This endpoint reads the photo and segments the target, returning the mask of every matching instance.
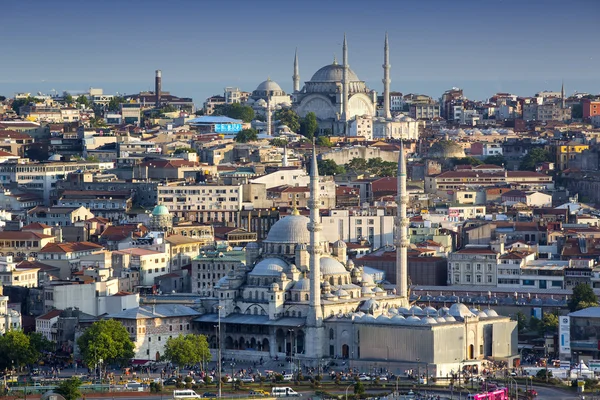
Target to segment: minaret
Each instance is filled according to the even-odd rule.
[[[346,127],[347,124],[348,114],[349,89],[348,74],[349,65],[348,64],[348,50],[347,45],[346,34],[344,34],[343,49],[343,80],[342,84],[343,88],[343,108],[342,119]],[[346,131],[343,132],[346,133]]]
[[[296,47],[294,62],[293,84],[293,91],[295,92],[299,92],[300,88],[300,80],[299,69],[298,56],[297,49]]]
[[[160,107],[161,103],[162,87],[162,71],[160,70],[156,70],[155,73],[155,100],[156,98],[155,105],[156,107]]]
[[[287,150],[287,145],[284,145],[283,151],[282,162],[282,167],[288,167],[289,165]],[[294,201],[294,205],[295,207],[295,203]]]
[[[406,163],[403,143],[401,143],[397,175],[397,190],[398,194],[397,199],[396,234],[396,294],[406,300],[406,305],[408,302],[408,269],[407,250],[409,245],[408,230],[409,221],[407,217],[407,210],[408,198],[406,186]]]
[[[270,97],[271,96],[267,97],[266,120],[267,128],[267,134],[268,136],[272,136],[272,111],[271,106]]]
[[[565,106],[565,96],[564,85],[564,81],[562,82],[561,91],[561,108],[563,109],[567,108]]]
[[[387,31],[385,35],[384,56],[384,62],[383,67],[384,73],[384,77],[382,81],[384,85],[384,89],[383,93],[384,101],[383,103],[384,107],[384,118],[389,119],[391,118],[390,103],[390,86],[391,80],[389,75],[391,66],[389,62],[389,53],[388,36]]]
[[[306,323],[307,328],[306,339],[306,358],[316,363],[323,356],[323,320],[321,304],[321,286],[320,259],[322,250],[321,245],[320,231],[322,229],[320,221],[319,184],[319,179],[315,144],[313,138],[313,146],[310,176],[310,198],[309,202],[310,216],[310,221],[307,228],[310,232],[310,244],[309,251],[310,259],[309,263],[310,275],[310,287],[309,308]]]

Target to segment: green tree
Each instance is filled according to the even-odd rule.
[[[31,349],[39,354],[46,352],[50,352],[54,350],[55,346],[53,342],[49,341],[45,336],[40,333],[36,332],[32,332],[27,336],[29,336],[30,344]]]
[[[235,139],[236,142],[241,143],[247,143],[251,141],[255,141],[258,140],[258,133],[255,129],[249,128],[251,129],[246,129],[242,130],[236,134]]]
[[[67,93],[66,92],[63,96],[64,103],[67,104],[72,104],[74,101],[73,96],[71,94]]]
[[[197,364],[204,361],[211,361],[211,355],[207,340],[205,335],[189,334],[187,335],[182,335],[168,339],[165,346],[164,358],[180,366],[184,365]]]
[[[288,143],[288,141],[284,139],[280,138],[275,138],[270,141],[270,145],[278,147],[283,147],[287,145]]]
[[[160,109],[160,113],[162,116],[163,114],[174,112],[179,110],[174,106],[170,104],[169,104],[162,106]]]
[[[80,95],[76,100],[77,103],[86,107],[90,106],[89,105],[89,101],[88,98],[84,95]]]
[[[124,103],[125,101],[123,97],[117,96],[113,96],[110,100],[108,104],[108,110],[112,112],[116,112],[120,110],[120,104]]]
[[[282,124],[287,126],[292,132],[298,132],[300,129],[300,120],[298,114],[290,108],[282,108],[274,113],[273,119],[278,121]]]
[[[529,152],[522,160],[519,167],[520,170],[524,170],[535,171],[538,164],[548,161],[552,161],[552,157],[548,151],[540,147],[536,147],[529,151]]]
[[[347,169],[350,170],[357,172],[365,172],[367,169],[367,160],[363,158],[353,158],[346,166]]]
[[[541,320],[534,316],[532,316],[529,321],[529,325],[528,327],[530,331],[535,332],[539,332],[541,329]]]
[[[130,338],[129,334],[125,328],[120,322],[111,319],[98,321],[88,328],[77,341],[83,359],[88,367],[93,368],[98,364],[100,359],[105,363],[117,363],[126,364],[134,355],[134,345]]]
[[[190,147],[179,147],[175,149],[174,154],[187,153],[196,153],[198,152],[194,149]]]
[[[64,380],[59,384],[54,391],[62,396],[67,400],[75,400],[79,399],[82,395],[81,390],[80,392],[80,387],[82,383],[80,379],[76,377]]]
[[[325,136],[320,136],[316,138],[316,143],[318,146],[327,147],[332,147],[333,145],[329,137]]]
[[[333,132],[331,128],[327,128],[323,129],[323,135],[326,136],[332,136],[333,134]]]
[[[42,145],[38,143],[28,148],[25,152],[25,156],[30,159],[36,161],[47,161],[50,155],[46,147],[42,147]]]
[[[363,385],[363,383],[359,381],[354,384],[354,393],[357,395],[361,395],[365,393],[364,383]]]
[[[584,283],[580,283],[573,289],[573,293],[571,298],[569,299],[568,306],[571,312],[581,309],[590,307],[594,306],[598,306],[598,298],[594,293],[592,288],[588,285]]]
[[[540,334],[542,335],[545,333],[557,333],[559,322],[558,315],[555,313],[544,313],[540,325]]]
[[[20,107],[34,103],[39,103],[41,100],[35,98],[30,96],[26,97],[28,98],[20,99],[16,99],[12,101],[11,107],[18,115],[20,112]]]
[[[491,164],[501,166],[505,164],[506,160],[504,156],[499,154],[497,155],[489,156],[484,159],[483,163],[486,164]]]
[[[0,370],[13,367],[20,368],[28,364],[35,363],[39,358],[39,354],[31,345],[30,338],[21,331],[19,330],[10,330],[0,337],[0,354],[3,354],[0,358]]]
[[[317,164],[320,175],[332,175],[341,174],[345,172],[345,167],[338,165],[332,160],[325,159],[327,160],[317,160]]]
[[[451,161],[454,165],[470,165],[474,166],[481,165],[484,163],[482,161],[473,157],[466,157],[462,158],[452,158]]]
[[[573,104],[572,109],[572,118],[575,119],[579,119],[583,118],[583,105],[579,103],[577,104]]]
[[[245,106],[238,103],[231,104],[227,104],[216,106],[213,115],[221,115],[226,116],[235,119],[239,119],[245,122],[250,122],[254,119],[255,115],[254,110],[249,106]]]
[[[302,120],[300,126],[300,133],[304,136],[310,140],[312,140],[314,136],[318,129],[318,124],[315,112],[309,112]]]
[[[527,328],[527,318],[523,312],[519,311],[516,315],[516,320],[518,324],[518,331],[519,333],[523,333]]]

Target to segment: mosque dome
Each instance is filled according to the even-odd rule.
[[[473,314],[464,304],[460,303],[456,303],[451,306],[449,310],[449,315],[460,318],[469,317],[473,316]]]
[[[398,309],[398,313],[401,314],[407,315],[410,314],[410,310],[408,308],[404,307],[399,307]]]
[[[391,318],[391,319],[393,323],[398,324],[403,324],[405,323],[405,319],[404,317],[399,315],[396,315]]]
[[[313,82],[343,82],[343,74],[344,68],[341,64],[340,66],[335,60],[334,63],[323,67],[316,71],[312,77],[310,81]],[[350,82],[355,81],[360,81],[357,75],[348,67],[348,79]]]
[[[498,317],[498,315],[496,311],[492,309],[487,309],[483,311],[487,314],[488,317]]]
[[[430,306],[429,306],[424,309],[425,314],[429,316],[437,315],[437,310],[434,308]]]
[[[447,315],[444,317],[447,322],[456,322],[456,319],[451,315]]]
[[[411,323],[420,323],[421,321],[421,319],[419,317],[415,316],[410,316],[405,319],[405,321]]]
[[[370,274],[366,273],[362,273],[362,279],[363,285],[367,284],[368,285],[375,285],[373,277]]]
[[[444,316],[448,314],[449,312],[449,308],[444,306],[439,309],[438,313],[440,316]]]
[[[345,242],[341,240],[339,240],[333,243],[333,247],[342,248],[346,248],[347,246]]]
[[[437,317],[435,318],[438,323],[442,323],[446,322],[446,319],[443,317]]]
[[[159,204],[153,209],[152,214],[154,216],[161,216],[168,215],[170,214],[168,208],[165,206],[161,204]]]
[[[383,314],[382,314],[376,318],[376,321],[379,323],[385,324],[389,324],[392,322],[390,318],[387,316]]]
[[[422,323],[427,324],[437,324],[437,320],[435,318],[429,317],[424,317],[421,321]]]
[[[255,104],[260,107],[265,107],[269,104],[263,99],[260,99],[256,101]]]
[[[281,219],[272,226],[264,242],[267,243],[281,243],[302,244],[306,244],[310,242],[310,234],[307,226],[310,221],[307,217],[295,214],[292,214]]]
[[[321,272],[324,276],[331,275],[347,274],[348,273],[344,266],[338,261],[333,258],[329,257],[320,257],[320,266]]]
[[[282,91],[282,89],[279,84],[274,81],[267,79],[268,80],[264,81],[257,86],[256,91]]]
[[[415,305],[411,307],[409,311],[413,314],[416,315],[425,315],[424,311],[419,306]]]
[[[251,242],[246,245],[246,250],[253,249],[260,249],[260,247],[258,243],[256,242]]]
[[[293,290],[302,291],[309,291],[310,289],[310,280],[307,278],[302,278],[296,282],[293,287]]]
[[[339,297],[342,298],[350,297],[349,293],[346,290],[342,289],[338,289],[334,294]]]
[[[465,156],[464,149],[457,143],[452,141],[446,140],[442,140],[433,144],[430,148],[428,152],[428,156],[432,158],[464,158]]]
[[[253,269],[249,274],[253,276],[266,276],[279,277],[284,270],[287,266],[286,262],[278,258],[265,258],[256,264]]]

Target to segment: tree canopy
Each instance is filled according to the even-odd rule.
[[[332,147],[333,145],[329,137],[325,136],[318,136],[316,140],[316,144],[319,146],[328,147]]]
[[[300,120],[298,114],[290,108],[283,108],[276,111],[274,114],[273,118],[278,121],[282,124],[286,125],[291,131],[297,133],[300,129]]]
[[[134,346],[125,327],[119,321],[112,320],[101,320],[96,322],[86,330],[82,336],[77,341],[83,359],[88,367],[92,367],[98,364],[100,358],[106,363],[127,363],[134,355]]]
[[[246,129],[242,130],[236,134],[235,139],[236,142],[241,143],[245,143],[258,140],[258,133],[255,129],[249,128],[251,129]]]
[[[164,358],[178,365],[189,365],[211,360],[211,355],[206,337],[205,335],[191,334],[169,338],[167,341],[165,347]]]
[[[233,103],[231,104],[225,104],[217,106],[214,110],[213,115],[218,116],[222,115],[235,119],[239,119],[245,122],[250,122],[254,119],[255,115],[254,110],[249,106],[242,105],[239,103]]]
[[[347,170],[351,170],[358,173],[365,173],[371,175],[382,177],[391,177],[396,176],[398,164],[395,162],[384,161],[379,157],[378,157],[367,160],[360,158],[354,158],[347,164],[345,166]]]
[[[108,104],[108,110],[112,112],[116,112],[120,110],[120,104],[124,103],[125,101],[123,97],[117,96],[113,96],[110,100]]]
[[[61,381],[61,382],[54,391],[61,395],[67,400],[75,400],[79,399],[82,395],[80,389],[82,383],[80,379],[75,377]]]
[[[21,99],[16,99],[12,101],[11,107],[18,115],[20,111],[20,107],[31,104],[32,103],[37,103],[41,102],[41,100],[34,97],[28,96],[27,98]]]
[[[72,104],[74,101],[74,99],[72,95],[68,93],[66,93],[65,95],[64,93],[63,99],[65,104]]]
[[[17,330],[10,330],[0,337],[0,354],[3,354],[0,358],[0,370],[13,367],[18,368],[36,362],[39,358],[39,354],[31,345],[30,339],[23,331]]]
[[[283,147],[287,145],[288,143],[288,141],[284,139],[280,138],[275,138],[270,141],[270,144],[273,146],[279,147]]]
[[[538,164],[543,162],[552,161],[552,157],[550,153],[546,150],[540,147],[537,147],[530,150],[529,152],[522,160],[519,167],[520,170],[524,170],[535,171]]]
[[[501,166],[505,164],[506,164],[506,160],[504,156],[500,154],[497,155],[489,156],[484,159],[483,163],[485,164],[489,164]]]
[[[86,107],[90,106],[89,105],[89,101],[88,98],[84,95],[80,95],[76,100],[77,103]]]
[[[325,159],[327,160],[318,160],[317,165],[320,175],[332,175],[341,174],[345,172],[345,167],[338,165],[332,160]]]
[[[476,166],[481,165],[484,163],[482,161],[476,158],[472,157],[468,157],[456,158],[452,158],[451,161],[453,165],[469,165]]]
[[[190,147],[179,147],[174,150],[174,154],[187,153],[196,153],[198,152],[194,149]]]
[[[573,293],[571,297],[568,302],[568,306],[571,312],[582,309],[590,307],[598,306],[598,298],[594,293],[592,288],[588,285],[584,283],[580,283],[573,289]]]
[[[318,129],[318,124],[315,112],[310,112],[301,120],[300,127],[300,133],[308,139],[312,140],[316,133]]]

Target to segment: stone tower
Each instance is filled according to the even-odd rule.
[[[408,197],[406,185],[407,177],[407,170],[403,142],[401,145],[398,164],[397,181],[398,192],[397,201],[397,214],[395,222],[396,234],[396,294],[406,300],[406,304],[408,304],[408,269],[407,250],[409,245],[408,230],[409,221],[407,217],[407,211]]]
[[[384,114],[384,118],[389,119],[391,118],[390,103],[390,85],[391,81],[390,76],[390,70],[391,66],[389,62],[389,53],[388,36],[387,31],[385,36],[384,53],[384,62],[383,67],[384,73],[384,77],[382,81],[384,86],[383,96]]]

